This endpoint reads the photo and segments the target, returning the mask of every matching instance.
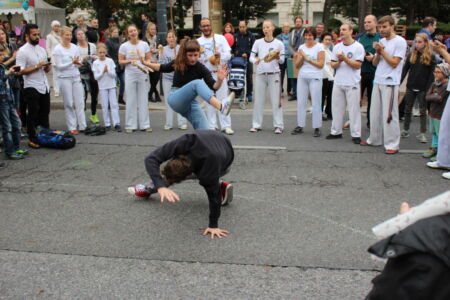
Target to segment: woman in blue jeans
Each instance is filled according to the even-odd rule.
[[[141,61],[144,65],[155,71],[166,72],[174,72],[173,86],[167,100],[171,108],[178,113],[187,118],[195,129],[209,129],[209,127],[206,116],[200,105],[195,98],[199,96],[225,115],[228,115],[234,100],[234,93],[232,93],[226,98],[221,101],[214,96],[214,91],[218,90],[228,73],[225,65],[218,69],[217,74],[218,81],[214,80],[210,72],[203,64],[198,61],[200,53],[200,46],[197,41],[186,38],[181,42],[179,51],[175,59],[169,63],[163,64],[151,63],[147,61]]]

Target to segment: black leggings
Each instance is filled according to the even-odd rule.
[[[325,78],[323,79],[322,92],[322,111],[324,111],[323,108],[326,102],[326,105],[325,112],[328,118],[332,120],[332,98],[333,82]]]
[[[86,108],[86,104],[88,93],[92,94],[91,95],[91,114],[94,115],[96,114],[96,109],[97,109],[99,89],[97,81],[96,81],[93,77],[93,76],[88,79],[82,79],[82,83],[84,88],[85,94],[84,103],[85,101],[85,110]]]
[[[157,88],[160,77],[160,72],[151,72],[149,73],[150,79],[150,85],[151,85],[149,93],[149,98],[152,98],[153,92],[155,95],[155,99],[153,100],[158,100],[160,97]]]

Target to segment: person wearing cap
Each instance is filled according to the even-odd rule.
[[[60,34],[61,28],[60,22],[56,20],[54,20],[51,24],[51,32],[47,35],[46,40],[46,49],[48,57],[51,59],[51,63],[54,65],[55,64],[55,60],[53,55],[53,51],[56,46],[62,42]],[[53,87],[55,95],[55,96],[59,96],[60,92],[60,88],[58,84],[57,77],[57,70],[55,67],[53,70]]]

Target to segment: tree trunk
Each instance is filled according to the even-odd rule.
[[[358,30],[359,32],[363,32],[364,30],[364,19],[367,13],[367,9],[368,5],[367,0],[358,0],[358,18],[359,22]]]
[[[323,22],[326,29],[328,30],[328,25],[331,13],[331,0],[325,0],[323,11],[323,17],[322,22]]]
[[[412,26],[414,24],[415,14],[415,7],[412,5],[408,5],[407,10],[406,21],[406,25],[408,26]]]
[[[109,18],[112,16],[112,12],[110,7],[108,1],[103,0],[93,0],[92,3],[93,3],[93,7],[96,12],[97,18],[99,22],[99,32],[104,29],[108,27],[107,20]]]
[[[181,0],[177,0],[178,9],[177,7],[177,9],[178,19],[176,23],[178,23],[179,28],[184,28],[184,16],[183,1]]]

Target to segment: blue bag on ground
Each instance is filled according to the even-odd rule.
[[[74,147],[76,143],[76,139],[70,132],[64,131],[59,131],[57,132],[50,129],[41,129],[37,137],[38,144],[42,147],[52,148],[59,149],[69,149]]]

